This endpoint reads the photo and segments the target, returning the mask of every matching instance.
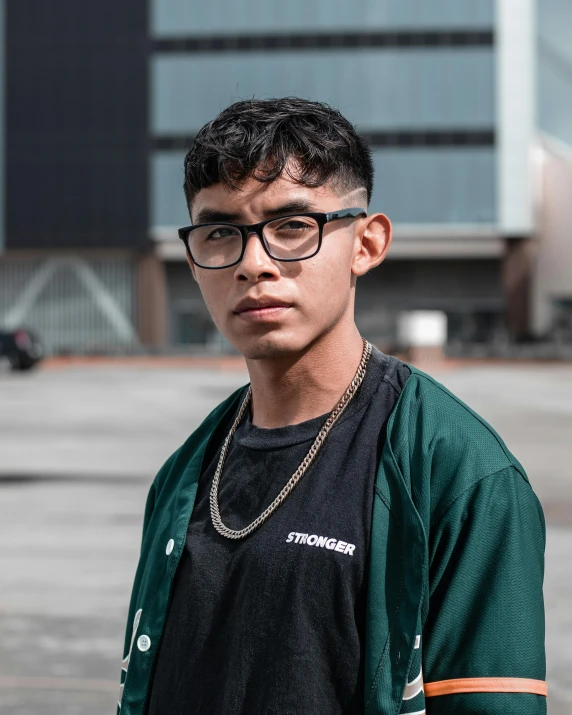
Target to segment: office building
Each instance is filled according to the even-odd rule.
[[[8,148],[3,181],[4,255],[0,262],[0,315],[36,324],[54,351],[192,347],[227,349],[211,322],[188,268],[176,228],[189,222],[182,190],[184,153],[199,128],[232,101],[243,98],[294,95],[325,101],[340,109],[371,142],[377,177],[371,209],[386,212],[394,223],[395,239],[387,262],[358,282],[357,321],[365,335],[385,347],[395,341],[399,313],[420,308],[446,312],[451,342],[499,342],[552,334],[572,310],[572,256],[567,185],[572,191],[572,56],[565,30],[572,22],[570,4],[560,0],[434,0],[374,0],[268,3],[261,0],[212,0],[208,3],[172,0],[114,3],[104,0],[90,9],[68,0],[54,0],[47,10],[41,0],[4,0],[5,123],[2,141]]]

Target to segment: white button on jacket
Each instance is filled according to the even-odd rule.
[[[145,652],[149,650],[151,646],[151,642],[150,638],[146,635],[140,635],[137,641],[137,646],[140,651]]]

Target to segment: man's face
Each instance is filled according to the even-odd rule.
[[[220,332],[247,358],[256,359],[282,357],[300,352],[343,320],[353,320],[353,313],[355,277],[360,269],[353,264],[360,249],[360,222],[368,219],[343,219],[324,225],[322,248],[313,258],[289,263],[272,260],[255,234],[249,234],[243,258],[239,264],[219,270],[207,270],[190,264],[211,315]],[[218,183],[200,191],[192,203],[192,220],[194,224],[216,221],[251,224],[273,217],[300,212],[327,212],[363,205],[363,191],[358,191],[342,196],[330,186],[311,188],[300,185],[284,174],[272,183],[262,183],[254,179],[247,179],[238,190],[230,190]]]

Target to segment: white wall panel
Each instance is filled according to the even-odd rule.
[[[535,0],[497,0],[497,96],[498,196],[500,229],[508,236],[527,236],[534,232],[533,178],[533,143],[536,123],[535,112],[535,81],[536,73],[535,50]]]

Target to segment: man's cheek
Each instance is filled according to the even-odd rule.
[[[207,308],[211,316],[217,327],[221,328],[221,321],[224,317],[225,293],[217,286],[212,286],[204,283],[200,284],[201,292]]]

